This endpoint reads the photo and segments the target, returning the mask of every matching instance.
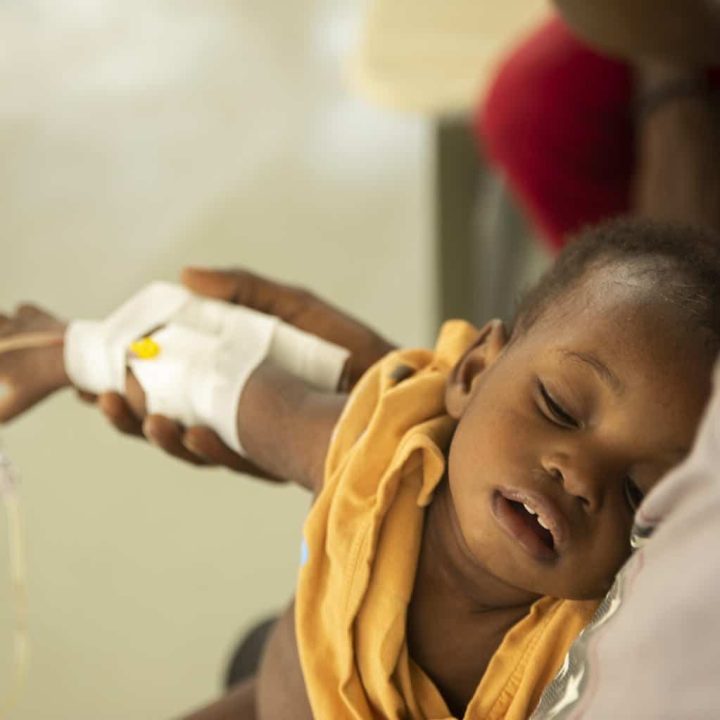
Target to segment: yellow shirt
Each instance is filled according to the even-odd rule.
[[[295,613],[298,647],[310,703],[317,720],[400,718],[447,720],[452,716],[435,685],[409,657],[406,639],[406,614],[414,584],[425,510],[445,470],[445,454],[456,423],[445,413],[444,390],[449,371],[478,337],[478,331],[467,323],[454,321],[444,325],[435,351],[417,350],[392,352],[364,376],[351,396],[335,431],[327,459],[324,487],[311,510],[304,528],[304,557],[299,576]],[[531,714],[543,691],[561,665],[568,648],[595,611],[597,603],[545,598],[535,602],[527,616],[509,630],[491,661],[464,715],[467,720],[523,720]],[[399,367],[409,368],[406,380],[397,373]]]

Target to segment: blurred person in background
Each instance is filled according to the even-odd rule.
[[[512,193],[543,239],[555,250],[563,246],[569,233],[619,214],[634,213],[648,217],[720,227],[720,183],[716,169],[720,155],[720,3],[697,0],[669,0],[660,4],[646,0],[598,2],[555,0],[560,16],[549,20],[509,54],[479,106],[475,124],[476,134],[491,162],[507,179]]]

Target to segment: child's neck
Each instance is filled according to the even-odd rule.
[[[408,609],[407,626],[408,647],[411,657],[431,678],[456,717],[461,717],[481,680],[489,662],[508,630],[526,614],[537,596],[508,586],[489,574],[474,561],[462,540],[447,483],[443,481],[426,513],[422,544],[411,602]]]
[[[539,595],[510,585],[494,576],[473,557],[464,540],[454,507],[447,479],[443,479],[435,492],[433,500],[426,513],[422,544],[416,577],[429,582],[431,587],[453,599],[459,610],[464,608],[470,614],[482,613],[515,614],[522,617]]]

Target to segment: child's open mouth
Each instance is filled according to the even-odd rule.
[[[493,511],[502,529],[522,546],[525,550],[538,559],[546,561],[557,559],[558,555],[553,534],[544,521],[542,516],[530,505],[519,500],[514,500],[499,491],[495,493],[493,504]]]
[[[537,514],[526,505],[522,503],[513,501],[509,501],[512,509],[517,513],[522,520],[539,538],[543,544],[552,549],[554,548],[554,543],[552,535],[548,529],[542,525],[542,521]]]

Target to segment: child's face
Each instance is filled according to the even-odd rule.
[[[457,520],[469,552],[494,577],[515,588],[539,594],[578,599],[601,597],[629,553],[629,535],[633,517],[633,482],[644,494],[687,454],[709,392],[712,361],[695,331],[686,329],[669,307],[655,302],[648,284],[615,267],[593,272],[577,290],[559,299],[526,333],[507,346],[496,336],[466,356],[448,390],[448,410],[460,420],[449,451],[449,485]],[[538,519],[549,527],[550,533],[538,525]]]

